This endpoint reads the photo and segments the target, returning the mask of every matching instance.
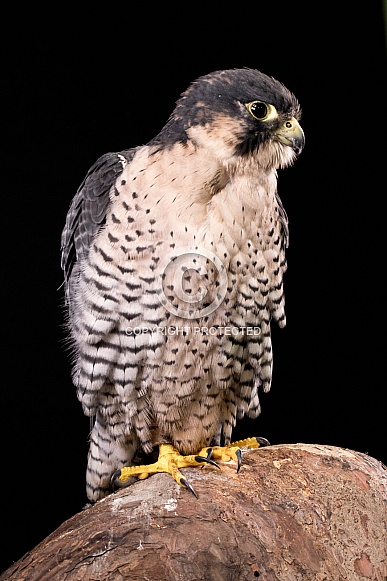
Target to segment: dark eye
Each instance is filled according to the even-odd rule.
[[[267,104],[263,102],[259,101],[254,101],[250,103],[245,104],[248,110],[253,117],[258,120],[263,120],[268,116],[269,112],[269,108]]]

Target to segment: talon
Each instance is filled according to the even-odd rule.
[[[181,484],[193,493],[193,494],[198,500],[198,496],[193,487],[189,484],[185,478],[181,478],[180,480],[180,484]]]
[[[208,456],[206,457],[198,455],[196,456],[195,457],[195,461],[199,463],[203,462],[208,463],[220,469],[220,466],[215,462],[208,457]],[[212,449],[211,451],[211,456],[212,454]]]
[[[123,487],[124,486],[124,482],[123,484],[119,479],[119,478],[121,475],[121,469],[118,469],[111,475],[110,480],[110,485],[109,485],[111,492],[113,492],[118,488],[120,487],[120,483]]]
[[[242,463],[242,453],[241,449],[237,449],[235,452],[235,453],[237,457],[237,462],[238,464],[237,469],[237,473],[238,473],[241,467]]]
[[[255,437],[256,441],[260,444],[261,447],[269,446],[271,445],[269,441],[266,438],[262,437]]]
[[[210,459],[212,458],[213,454],[213,448],[211,447],[207,449],[207,458]]]

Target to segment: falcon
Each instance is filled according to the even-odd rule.
[[[241,464],[241,448],[269,444],[263,437],[232,443],[232,431],[237,421],[245,416],[256,418],[260,413],[259,392],[270,390],[272,373],[271,321],[285,327],[283,277],[287,266],[285,253],[288,243],[288,219],[277,192],[277,170],[292,164],[304,146],[304,135],[299,123],[300,107],[296,98],[283,84],[255,69],[219,70],[198,78],[182,93],[164,127],[148,144],[116,153],[106,153],[91,167],[72,201],[62,234],[61,251],[68,329],[74,357],[73,379],[84,413],[92,418],[85,490],[92,503],[111,493],[111,489],[158,472],[169,472],[178,483],[196,494],[179,469],[233,460]],[[144,465],[142,458],[155,451],[159,454],[155,461]]]

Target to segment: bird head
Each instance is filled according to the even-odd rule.
[[[244,158],[252,158],[263,167],[271,168],[284,167],[290,164],[301,151],[305,141],[303,131],[299,123],[301,112],[297,99],[282,83],[256,70],[245,68],[216,71],[201,77],[192,83],[176,103],[176,107],[162,131],[152,142],[167,145],[172,145],[177,142],[184,143],[191,141],[199,147],[205,147],[215,155],[223,163],[229,165]]]

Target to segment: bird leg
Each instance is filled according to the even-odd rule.
[[[159,472],[164,473],[169,473],[178,484],[188,489],[197,497],[195,490],[183,476],[179,470],[179,468],[202,466],[208,463],[220,469],[220,467],[214,460],[226,462],[233,460],[237,462],[237,472],[239,472],[242,462],[242,449],[252,449],[270,445],[267,439],[259,437],[251,437],[231,443],[225,446],[212,446],[204,448],[196,455],[191,455],[183,456],[171,444],[159,444],[159,454],[157,462],[147,465],[124,467],[114,472],[111,478],[111,488],[125,486],[125,482],[131,477],[136,475],[138,479],[144,479],[151,475]]]
[[[140,479],[144,479],[153,474],[160,472],[169,473],[178,484],[188,489],[197,497],[196,492],[183,476],[178,468],[197,466],[202,466],[205,464],[210,464],[218,468],[220,468],[211,458],[205,449],[206,456],[196,455],[192,455],[182,456],[171,444],[159,444],[159,454],[157,462],[147,465],[124,467],[116,471],[111,478],[111,485],[122,486],[131,476],[136,476]]]

